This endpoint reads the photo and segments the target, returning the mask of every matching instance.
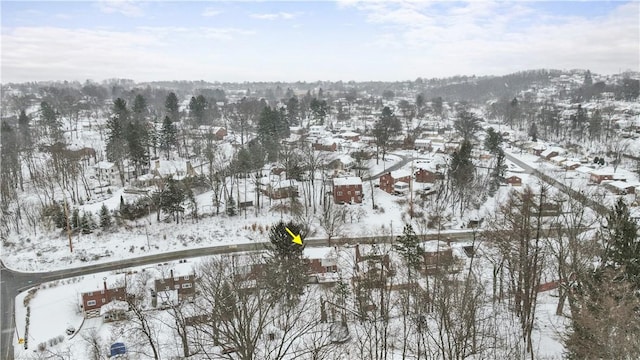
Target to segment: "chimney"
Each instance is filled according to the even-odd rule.
[[[107,286],[106,279],[108,278],[104,277],[103,280],[103,284],[105,292],[107,289],[108,291]]]
[[[170,277],[173,278],[174,278],[174,273],[172,268],[170,271]]]

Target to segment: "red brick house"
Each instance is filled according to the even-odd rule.
[[[590,174],[590,181],[594,183],[599,184],[603,181],[608,180],[614,180],[614,174],[612,170],[613,169],[596,169],[598,170],[593,170]]]
[[[401,182],[410,183],[412,177],[410,171],[404,170],[396,170],[382,175],[379,179],[379,185],[380,189],[390,194],[394,192],[394,184],[401,181]]]
[[[180,302],[195,295],[195,283],[196,277],[191,265],[180,264],[174,268],[170,269],[169,273],[154,281],[154,286],[157,296],[162,300],[164,294],[167,299],[175,299]],[[170,292],[174,292],[174,294],[170,294]]]
[[[100,316],[100,308],[105,305],[115,300],[126,301],[126,274],[120,274],[103,278],[102,283],[98,284],[91,290],[81,293],[81,307],[85,318],[91,318]]]
[[[424,251],[423,255],[424,261],[424,269],[426,273],[433,273],[443,268],[447,268],[452,264],[454,259],[451,247],[442,241],[434,240],[423,243],[423,247]]]
[[[439,180],[443,179],[443,175],[440,173],[425,169],[419,169],[415,174],[415,181],[419,183],[435,183],[437,179],[438,180]]]
[[[521,186],[522,184],[522,180],[520,177],[513,175],[506,178],[504,179],[505,183],[514,186]]]
[[[223,140],[227,135],[227,131],[225,128],[221,127],[214,127],[212,130],[213,135],[214,135],[216,140]]]
[[[363,196],[362,185],[362,181],[360,177],[339,177],[333,179],[333,185],[332,190],[333,198],[335,203],[361,203]]]
[[[310,282],[319,283],[326,283],[337,282],[339,278],[337,260],[332,248],[329,247],[325,248],[305,248],[304,252],[308,259],[308,273]]]
[[[336,151],[338,146],[336,141],[333,139],[320,139],[313,143],[313,149],[319,151],[325,151],[334,152]]]

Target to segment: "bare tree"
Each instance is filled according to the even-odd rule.
[[[508,277],[509,290],[514,296],[513,301],[514,311],[520,320],[523,336],[527,352],[533,358],[532,332],[534,323],[538,289],[543,268],[543,245],[548,232],[545,231],[546,213],[552,205],[548,195],[548,188],[542,184],[539,191],[535,192],[531,187],[527,187],[521,192],[512,192],[510,197],[489,222],[488,231],[484,233],[487,239],[495,243],[501,256],[504,260],[504,268]]]

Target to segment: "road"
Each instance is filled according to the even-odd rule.
[[[388,154],[395,155],[401,157],[401,161],[387,168],[381,172],[378,173],[362,179],[364,180],[362,181],[367,181],[378,178],[384,174],[389,172],[394,171],[399,169],[414,159],[415,158],[411,157],[405,155],[390,153]]]
[[[25,291],[34,286],[47,282],[68,278],[87,275],[99,272],[110,271],[126,268],[166,262],[174,260],[197,257],[246,251],[263,250],[269,242],[256,242],[243,244],[214,246],[205,248],[190,249],[127,259],[75,268],[46,272],[21,272],[8,269],[0,261],[1,301],[1,326],[2,330],[0,344],[2,360],[14,360],[13,350],[14,336],[17,336],[14,318],[14,299],[21,292]],[[331,245],[337,245],[380,242],[390,242],[395,236],[376,236],[372,237],[364,237],[332,239]],[[444,239],[452,241],[458,241],[468,239],[473,236],[473,230],[463,230],[465,231],[446,232],[424,235],[424,240]],[[305,239],[305,247],[320,247],[329,245],[327,239]],[[21,335],[23,330],[18,329]]]
[[[506,159],[511,161],[523,169],[528,173],[533,175],[550,185],[556,188],[570,197],[580,201],[581,203],[585,204],[593,210],[603,216],[607,216],[609,209],[601,204],[586,196],[582,192],[575,190],[563,183],[545,174],[539,170],[530,166],[516,157],[508,153],[505,153]]]

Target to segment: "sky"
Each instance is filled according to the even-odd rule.
[[[459,75],[500,75],[528,69],[589,69],[594,73],[607,74],[640,69],[640,1],[511,1],[507,2],[485,1],[456,2],[450,1],[231,1],[2,1],[0,5],[1,21],[1,83],[55,80],[83,81],[125,78],[137,81],[172,80],[198,80],[228,82],[261,81],[370,81],[396,81]]]

